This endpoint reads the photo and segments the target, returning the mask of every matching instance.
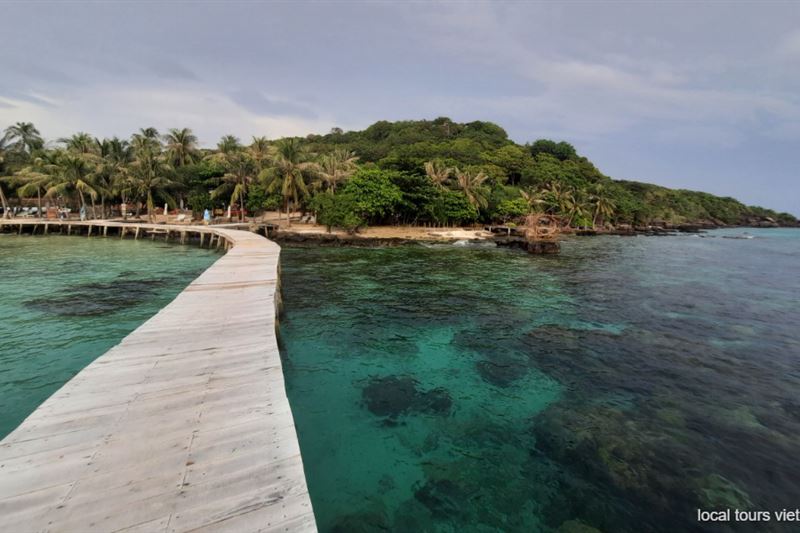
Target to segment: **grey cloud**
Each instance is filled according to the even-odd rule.
[[[260,115],[272,115],[291,116],[310,119],[315,119],[318,115],[315,111],[308,107],[301,104],[289,101],[270,98],[257,90],[244,89],[235,92],[231,94],[232,100],[247,110]]]
[[[446,114],[457,120],[490,120],[500,124],[520,143],[540,137],[558,137],[572,142],[611,176],[740,195],[742,200],[800,213],[800,190],[796,185],[796,147],[800,139],[800,76],[796,67],[800,51],[800,2],[606,3],[447,2],[443,3],[287,3],[234,2],[65,3],[21,2],[4,5],[0,28],[5,44],[0,50],[0,94],[20,102],[17,110],[0,103],[0,124],[25,118],[20,110],[35,106],[40,130],[84,129],[99,135],[119,133],[120,123],[131,129],[161,120],[184,124],[211,140],[246,126],[277,136],[308,126],[324,131],[337,124],[360,128],[380,119],[430,118]],[[55,97],[65,105],[52,107],[36,96]],[[754,173],[769,181],[770,187],[753,184]]]
[[[176,61],[166,58],[157,58],[149,62],[150,69],[163,79],[172,79],[192,81],[197,81],[198,79],[197,75],[191,70]]]

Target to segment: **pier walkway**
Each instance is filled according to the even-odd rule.
[[[0,221],[0,230],[24,224],[19,230],[66,231],[68,223],[74,232],[160,238],[196,238],[229,251],[190,284],[176,299],[64,385],[0,443],[0,530],[11,532],[44,532],[315,531],[316,527],[307,489],[293,418],[285,392],[281,363],[275,333],[279,246],[254,233],[210,226],[175,226],[104,222]]]

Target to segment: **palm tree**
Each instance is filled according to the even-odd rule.
[[[290,205],[296,205],[300,199],[309,193],[305,181],[305,176],[312,174],[317,171],[318,167],[315,163],[309,162],[310,155],[298,138],[285,138],[275,143],[275,151],[271,161],[272,167],[265,170],[262,174],[268,193],[274,192],[279,190],[283,198],[288,220],[290,226]]]
[[[45,196],[50,197],[64,195],[74,191],[78,195],[82,209],[86,210],[86,193],[94,201],[98,195],[92,184],[94,165],[83,156],[67,152],[62,152],[57,157],[56,162],[57,168],[55,177],[47,189]]]
[[[481,171],[476,174],[466,171],[462,171],[455,167],[453,171],[456,177],[458,188],[460,188],[467,198],[470,203],[477,209],[486,208],[488,205],[488,200],[484,184],[489,177]]]
[[[319,172],[320,182],[326,184],[331,192],[335,193],[337,184],[343,182],[351,176],[357,168],[356,163],[358,159],[352,151],[339,148],[322,158]]]
[[[544,195],[544,191],[537,191],[532,189],[528,191],[520,190],[520,194],[527,204],[528,206],[528,212],[538,212],[538,207],[545,203]]]
[[[175,168],[190,164],[196,161],[198,157],[197,143],[198,141],[197,137],[193,134],[191,129],[186,128],[178,129],[173,128],[163,137],[166,144],[168,162]]]
[[[9,147],[16,151],[30,155],[34,151],[40,149],[44,146],[44,142],[37,128],[31,123],[27,122],[19,122],[6,128],[4,139],[10,142]]]
[[[270,156],[270,142],[265,136],[257,137],[254,136],[251,144],[249,145],[248,150],[256,166],[258,172],[261,172],[269,160]]]
[[[567,226],[571,226],[574,220],[585,217],[588,213],[587,205],[582,191],[573,189],[567,193],[566,200],[566,212],[568,216]]]
[[[158,140],[159,136],[159,133],[157,129],[153,127],[149,127],[145,128],[140,128],[140,133],[134,135],[139,135],[145,138],[154,140]]]
[[[242,149],[241,143],[238,138],[233,135],[224,135],[218,143],[217,145],[218,151],[222,154],[226,154],[237,151]]]
[[[441,160],[435,160],[424,163],[424,169],[427,175],[436,186],[441,189],[445,188],[448,181],[453,173],[453,169],[446,167]]]
[[[1,137],[0,140],[0,174],[4,173],[5,167],[5,154],[7,150],[7,141],[5,137]],[[9,208],[6,196],[3,190],[2,182],[0,182],[0,203],[3,209],[3,218],[10,218]]]
[[[161,149],[161,144],[157,137],[150,137],[140,134],[133,134],[130,142],[130,146],[134,154],[138,154],[146,152],[155,152],[160,153]]]
[[[59,141],[65,145],[68,151],[78,154],[82,154],[86,155],[91,154],[96,154],[98,151],[98,145],[99,141],[86,132],[80,132],[68,137],[59,139]]]
[[[39,156],[35,158],[31,165],[25,167],[16,173],[15,177],[18,185],[17,193],[20,198],[30,196],[36,193],[37,199],[38,215],[41,219],[43,215],[42,196],[46,193],[59,171],[59,167],[54,153],[42,151]]]
[[[599,183],[594,186],[590,199],[592,203],[594,212],[592,223],[593,228],[597,225],[598,219],[602,220],[613,215],[615,211],[616,205],[612,199],[606,195],[606,189],[604,185]]]
[[[165,160],[161,152],[157,139],[147,138],[143,136],[139,139],[134,136],[134,159],[130,166],[130,187],[134,193],[145,199],[148,215],[148,220],[152,223],[154,219],[155,197],[159,197],[174,205],[175,201],[168,190],[177,184],[169,178],[173,169]]]
[[[117,195],[117,185],[127,172],[127,166],[132,160],[132,150],[128,142],[115,137],[98,141],[99,154],[100,158],[95,175],[95,183],[100,195],[100,204],[102,216],[106,217],[105,199]],[[127,199],[122,199],[125,204]]]
[[[543,190],[543,197],[547,213],[552,214],[562,215],[567,213],[572,200],[571,197],[571,193],[567,190],[562,188],[560,184],[556,182],[552,182]]]
[[[240,221],[244,221],[244,215],[245,197],[248,191],[249,187],[255,179],[257,174],[256,165],[251,155],[244,151],[236,151],[226,155],[226,161],[225,163],[227,172],[222,177],[223,183],[210,194],[212,199],[220,196],[230,191],[230,205],[232,205],[238,200],[240,215]]]

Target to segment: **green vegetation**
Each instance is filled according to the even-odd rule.
[[[557,215],[565,226],[586,227],[627,224],[684,223],[743,224],[770,218],[783,225],[798,224],[793,215],[745,205],[737,200],[694,191],[674,190],[646,183],[612,180],[567,143],[543,139],[524,145],[513,143],[501,127],[488,122],[455,123],[446,117],[428,121],[377,122],[363,131],[344,132],[335,127],[329,134],[271,141],[259,136],[245,146],[233,135],[225,135],[214,149],[200,149],[191,129],[172,129],[163,137],[153,128],[142,129],[128,140],[96,138],[81,132],[47,147],[36,127],[26,122],[8,127],[0,144],[0,198],[4,207],[15,197],[58,205],[86,208],[90,216],[107,216],[111,204],[124,202],[152,215],[157,204],[184,205],[196,211],[232,205],[238,217],[245,217],[241,205],[251,214],[270,209],[313,211],[321,224],[353,231],[368,224],[460,225],[481,222],[512,222],[534,211]]]

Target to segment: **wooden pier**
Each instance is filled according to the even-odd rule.
[[[275,335],[279,246],[251,232],[208,226],[155,225],[100,221],[78,222],[0,220],[0,231],[13,229],[21,233],[58,233],[113,237],[169,239],[229,250],[190,285],[176,299],[64,385],[0,443],[0,530],[11,532],[49,532],[316,531],[291,410],[285,392],[282,368]]]

